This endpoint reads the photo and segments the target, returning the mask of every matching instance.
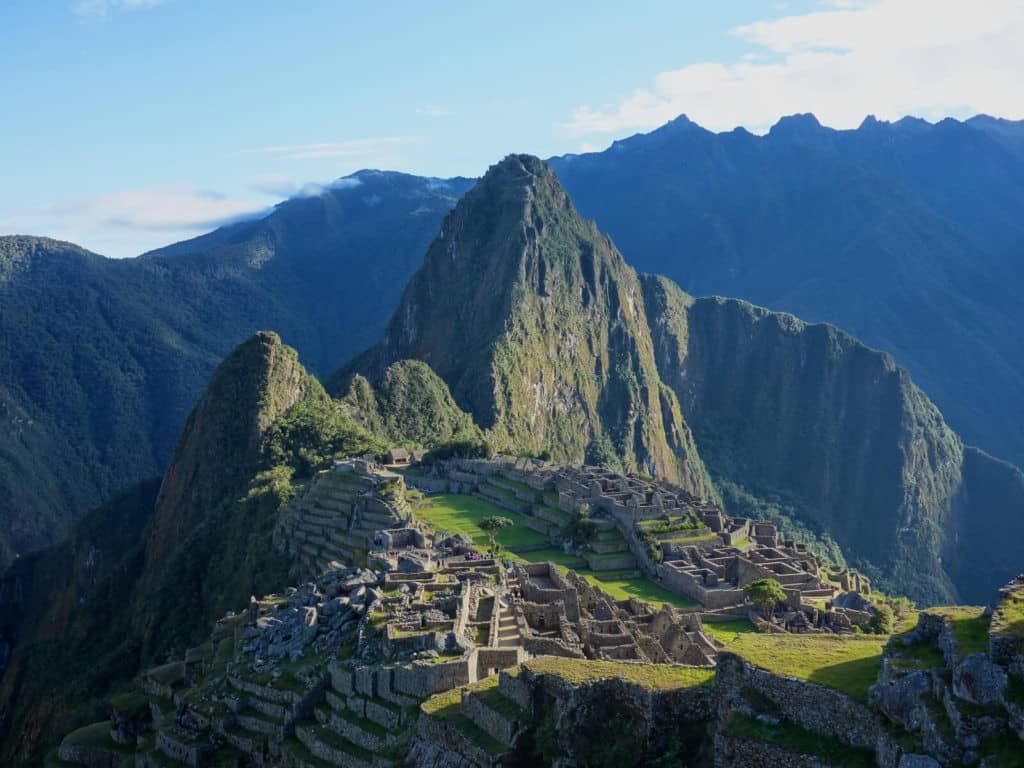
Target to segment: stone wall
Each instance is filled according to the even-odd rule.
[[[395,667],[392,674],[392,689],[400,693],[421,698],[472,683],[470,659],[460,659],[450,662],[431,664],[415,664]]]
[[[528,713],[532,711],[532,694],[530,685],[518,675],[513,675],[506,672],[501,672],[499,678],[499,692],[504,696],[514,702],[522,709]]]
[[[475,724],[495,739],[504,744],[512,744],[521,724],[516,720],[511,720],[487,705],[482,698],[471,693],[464,693],[461,702],[463,714],[470,718]]]
[[[790,752],[772,744],[735,737],[719,732],[714,739],[714,768],[800,768],[836,768],[833,766],[822,763],[815,757]]]
[[[486,752],[450,726],[443,720],[426,713],[421,713],[417,725],[417,733],[420,738],[432,743],[444,751],[460,755],[472,764],[485,767],[491,765],[491,758]]]
[[[867,707],[854,701],[840,692],[803,680],[779,676],[752,666],[733,653],[719,652],[715,689],[722,717],[721,705],[727,707],[729,701],[742,697],[744,688],[753,689],[770,700],[776,705],[781,716],[811,731],[830,736],[852,746],[874,749],[881,733],[881,727],[877,719]]]

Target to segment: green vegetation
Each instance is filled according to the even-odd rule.
[[[621,600],[635,598],[659,605],[667,603],[684,610],[693,609],[697,607],[695,603],[667,589],[648,579],[641,576],[615,577],[615,571],[601,572],[576,571],[584,578],[593,585],[603,590],[616,599]]]
[[[792,753],[817,757],[826,764],[843,768],[873,768],[876,764],[874,752],[868,749],[852,747],[837,740],[808,730],[796,724],[784,720],[776,724],[769,724],[743,713],[734,713],[726,726],[725,732],[731,736],[769,743]]]
[[[511,527],[515,524],[513,520],[503,515],[493,515],[483,518],[478,525],[488,536],[489,548],[490,551],[495,551],[495,538],[501,531]]]
[[[770,620],[776,606],[786,601],[786,595],[781,585],[775,578],[763,578],[752,581],[743,587],[744,594],[756,605],[760,608],[766,620]]]
[[[469,686],[454,689],[428,698],[420,706],[421,712],[439,719],[464,735],[490,754],[500,754],[506,747],[494,739],[461,713],[461,703],[463,691],[482,693],[497,689],[498,676],[494,675]]]
[[[702,497],[714,492],[674,393],[661,382],[651,350],[650,333],[642,308],[635,304],[641,293],[637,275],[593,223],[580,217],[548,165],[533,156],[511,155],[494,166],[456,205],[457,228],[446,228],[426,252],[421,267],[410,280],[383,340],[345,368],[374,380],[389,366],[404,359],[426,358],[459,403],[487,430],[487,439],[498,451],[578,462],[582,457],[606,467],[649,471],[679,483]],[[535,408],[538,388],[565,408]],[[519,202],[525,194],[530,198],[528,213]],[[576,341],[570,346],[560,342],[569,336]],[[604,361],[597,369],[586,360]],[[523,232],[531,243],[524,249]],[[628,301],[634,310],[621,311]]]
[[[954,635],[958,643],[961,659],[971,654],[987,651],[988,646],[988,633],[991,617],[985,615],[986,608],[978,606],[942,606],[927,609],[926,612],[946,617],[951,623]]]
[[[469,535],[477,546],[482,548],[490,544],[490,538],[482,526],[488,517],[502,517],[512,521],[512,525],[503,528],[495,534],[494,541],[509,551],[519,547],[530,547],[549,542],[547,537],[526,527],[525,516],[505,510],[490,502],[474,496],[442,494],[425,497],[421,505],[414,510],[414,515],[435,529]],[[527,552],[509,552],[507,557],[532,562],[553,562],[565,570],[573,570],[617,599],[637,598],[657,604],[667,602],[681,609],[693,609],[694,603],[631,571],[590,571],[579,557],[567,554],[560,549],[551,547]]]
[[[413,511],[416,517],[437,530],[443,529],[455,534],[469,535],[478,547],[483,548],[489,545],[491,538],[481,526],[484,520],[491,517],[501,517],[511,520],[512,524],[494,534],[494,541],[506,549],[513,550],[518,547],[529,547],[548,543],[547,537],[526,527],[525,516],[501,508],[491,502],[473,496],[441,494],[429,496]]]
[[[869,687],[876,681],[885,639],[868,636],[839,637],[834,635],[793,635],[750,633],[740,632],[725,647],[755,665],[777,674],[805,679],[840,691],[861,702],[867,701]]]
[[[672,665],[586,660],[566,658],[541,657],[524,662],[523,666],[535,674],[546,674],[561,678],[575,685],[611,678],[619,678],[642,686],[651,690],[672,690],[712,685],[715,670]]]
[[[135,750],[133,746],[120,744],[114,741],[110,734],[111,722],[107,721],[97,722],[74,731],[65,737],[64,742],[68,744],[92,747],[98,747],[125,754],[132,754]]]
[[[998,605],[992,617],[990,632],[994,635],[1009,635],[1024,639],[1024,584],[1011,589],[1007,596]]]
[[[1016,734],[1004,731],[986,738],[982,743],[980,753],[988,758],[985,765],[991,765],[995,768],[1024,768],[1024,751],[1021,747],[1021,741]]]
[[[346,406],[328,398],[325,393],[322,397],[309,397],[296,404],[275,422],[266,442],[268,461],[275,466],[287,465],[295,468],[299,476],[310,476],[314,470],[324,467],[332,458],[364,454],[381,455],[388,449],[385,442],[360,425],[348,414]]]
[[[944,655],[935,639],[922,640],[906,645],[901,642],[900,635],[895,635],[889,643],[890,652],[894,654],[889,661],[890,667],[900,672],[909,672],[943,667],[945,663]]]
[[[754,624],[747,619],[741,619],[724,622],[704,622],[704,631],[718,641],[724,644],[727,650],[732,650],[729,646],[737,640],[741,635],[759,632]]]
[[[415,446],[435,447],[470,443],[481,440],[483,436],[470,415],[461,410],[452,397],[447,385],[427,364],[417,360],[403,360],[390,365],[373,385],[362,376],[354,375],[345,399],[357,408],[373,431],[394,442]]]

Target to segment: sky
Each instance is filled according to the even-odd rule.
[[[835,128],[855,128],[867,114],[894,120],[908,114],[932,120],[982,113],[1024,119],[1024,2],[1018,0],[843,0],[674,2],[457,1],[252,0],[0,0],[0,234],[35,234],[70,240],[105,256],[126,257],[207,231],[228,220],[265,211],[276,202],[367,167],[438,176],[477,176],[510,151],[550,155],[605,149],[614,139],[650,130],[683,113],[709,129],[765,132],[780,116],[808,111]]]

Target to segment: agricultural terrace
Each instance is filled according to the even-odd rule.
[[[509,558],[532,562],[552,561],[563,570],[573,570],[592,584],[602,589],[616,599],[638,598],[656,604],[666,602],[684,610],[696,608],[695,603],[662,587],[634,571],[591,571],[585,562],[552,545],[547,536],[533,530],[527,526],[527,516],[503,508],[483,499],[468,495],[441,494],[428,496],[413,510],[416,517],[436,530],[445,530],[452,534],[464,534],[471,537],[475,545],[483,549],[489,546],[489,537],[480,527],[481,520],[490,516],[503,516],[513,521],[513,525],[503,529],[496,534],[495,541],[508,552]]]

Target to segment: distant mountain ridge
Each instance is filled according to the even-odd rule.
[[[264,218],[242,222],[134,259],[110,260],[63,242],[20,236],[0,238],[0,565],[14,557],[60,539],[73,519],[127,486],[163,471],[188,413],[218,362],[231,348],[261,328],[274,328],[301,350],[313,371],[327,372],[377,338],[410,273],[414,270],[444,215],[472,182],[464,179],[440,180],[367,170],[315,195],[287,200]]]
[[[1024,141],[1024,123],[979,116],[964,122],[948,119],[932,124],[910,117],[890,124],[869,117],[854,131],[823,128],[811,114],[782,118],[764,137],[740,129],[715,134],[681,117],[652,132],[617,141],[604,152],[551,158],[552,166],[583,214],[596,220],[639,270],[665,274],[692,294],[734,296],[811,321],[831,322],[872,346],[891,352],[914,376],[968,440],[1005,459],[1024,464],[1024,341],[1016,330],[1024,319],[1024,304],[1018,299],[1024,284]]]
[[[807,115],[784,119],[764,138],[738,130],[714,135],[682,117],[654,132],[618,141],[606,152],[552,159],[552,165],[581,213],[596,220],[639,270],[667,274],[693,295],[733,295],[813,321],[828,321],[897,357],[968,441],[1018,463],[1024,460],[1024,426],[1020,287],[1020,187],[1024,123],[983,117],[932,124],[909,118],[891,124],[868,119],[855,131],[832,131]],[[264,218],[244,221],[131,260],[112,261],[67,244],[35,238],[0,238],[0,425],[0,511],[0,563],[64,536],[70,520],[130,484],[163,471],[186,415],[217,363],[234,345],[261,328],[273,328],[298,349],[312,371],[322,375],[378,339],[443,218],[474,181],[428,179],[396,173],[365,170],[315,195],[288,200]]]

